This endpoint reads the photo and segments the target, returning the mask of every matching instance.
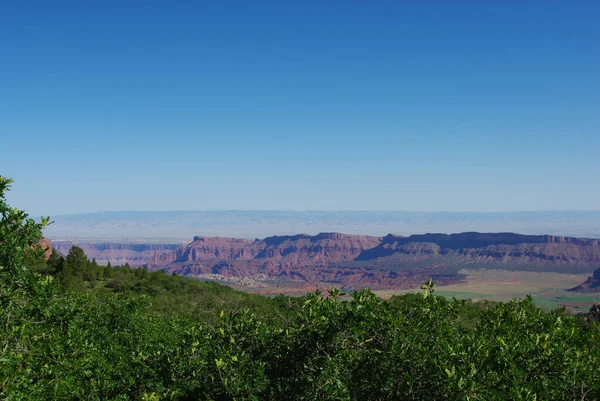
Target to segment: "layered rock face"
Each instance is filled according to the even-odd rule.
[[[384,237],[360,236],[337,233],[322,233],[314,236],[305,234],[269,237],[255,240],[198,236],[186,246],[175,244],[79,244],[90,258],[94,258],[101,263],[143,265],[153,270],[164,270],[190,276],[216,275],[227,278],[249,278],[260,275],[282,282],[302,282],[312,286],[319,284],[332,285],[348,289],[356,289],[367,286],[376,289],[405,288],[417,286],[432,276],[439,285],[460,281],[463,277],[456,272],[462,268],[493,268],[542,271],[573,272],[591,272],[600,266],[600,240],[549,236],[536,236],[507,233],[485,233],[467,232],[458,234],[428,234],[405,237],[391,234]],[[53,246],[65,255],[73,243],[57,242]]]
[[[165,259],[180,263],[191,262],[199,262],[220,261],[243,260],[251,259],[257,256],[260,249],[256,245],[258,241],[253,241],[242,239],[219,237],[210,237],[196,236],[192,242],[186,247],[164,256]]]
[[[338,233],[321,233],[314,236],[303,234],[292,236],[279,236],[269,237],[256,244],[261,250],[257,257],[271,260],[289,266],[303,265],[310,266],[352,261],[365,250],[377,246],[382,238],[376,237],[347,235]]]
[[[241,239],[217,237],[195,237],[193,241],[184,248],[176,250],[161,258],[168,263],[205,262],[247,260],[267,260],[279,264],[293,266],[299,265],[314,266],[353,260],[365,250],[377,246],[381,241],[380,237],[359,236],[336,233],[322,233],[314,236],[303,234],[291,236],[275,236],[253,241]]]
[[[362,252],[355,260],[372,260],[380,258],[391,257],[401,258],[410,256],[414,259],[434,257],[457,258],[463,258],[466,262],[479,263],[488,263],[523,266],[555,265],[558,269],[561,266],[571,266],[585,268],[592,268],[600,266],[600,240],[594,239],[583,239],[542,235],[537,236],[508,233],[493,233],[493,234],[469,232],[449,235],[443,234],[428,234],[405,237],[396,236],[391,234],[383,238],[382,242],[376,247]]]
[[[590,271],[600,266],[600,240],[547,236],[533,236],[508,233],[496,233],[490,234],[469,232],[458,234],[429,234],[404,237],[391,234],[385,237],[356,236],[337,233],[322,233],[314,236],[303,234],[288,236],[275,236],[253,241],[240,239],[213,237],[196,237],[187,247],[165,254],[147,266],[152,269],[160,269],[190,275],[204,275],[211,274],[227,277],[251,277],[258,274],[281,280],[297,280],[309,283],[326,283],[350,289],[355,289],[367,286],[377,289],[398,288],[416,286],[431,276],[440,284],[460,281],[462,277],[455,272],[462,267],[476,267],[529,269],[541,271]]]

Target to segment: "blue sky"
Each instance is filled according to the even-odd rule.
[[[354,1],[250,2],[80,1],[4,2],[0,14],[0,174],[16,179],[9,201],[36,214],[52,215],[104,210],[196,210],[231,209],[488,211],[600,209],[600,5],[599,1],[452,2]]]

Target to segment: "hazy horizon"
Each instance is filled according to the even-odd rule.
[[[379,212],[383,213],[387,212],[400,213],[424,213],[473,214],[499,214],[522,213],[555,213],[600,212],[600,209],[583,209],[545,210],[499,210],[495,211],[491,210],[476,211],[466,210],[412,210],[390,209],[310,209],[303,210],[297,209],[200,209],[162,210],[147,210],[139,209],[137,210],[101,210],[76,213],[71,213],[56,215],[57,217],[107,213],[176,213],[181,212],[185,213],[196,212],[204,213],[205,212],[303,212],[326,212],[330,213],[343,212]]]
[[[580,237],[600,238],[600,211],[532,212],[418,212],[396,211],[179,211],[163,212],[159,211],[135,212],[120,211],[55,216],[54,223],[46,229],[45,234],[52,239],[78,238],[123,240],[127,239],[168,240],[186,241],[197,235],[252,238],[303,233],[314,234],[321,232],[340,232],[350,234],[383,236],[390,233],[404,235],[428,233],[432,232],[449,233],[470,231],[491,232],[514,232],[522,234],[543,234]]]

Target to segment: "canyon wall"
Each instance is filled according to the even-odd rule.
[[[591,272],[600,267],[600,240],[542,235],[523,235],[511,233],[485,233],[469,232],[457,234],[424,234],[405,237],[391,234],[384,237],[362,236],[328,232],[315,235],[304,234],[276,236],[253,240],[224,237],[197,236],[187,245],[171,244],[79,243],[56,241],[52,246],[64,255],[74,245],[80,246],[90,259],[95,258],[100,265],[109,262],[114,265],[128,263],[132,266],[143,266],[151,270],[160,270],[202,278],[213,277],[225,279],[261,277],[281,283],[298,283],[332,285],[348,289],[356,289],[367,286],[376,289],[413,288],[432,276],[439,284],[457,282],[464,278],[457,272],[464,268],[495,268],[521,270],[566,272]]]

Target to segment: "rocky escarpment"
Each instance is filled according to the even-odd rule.
[[[591,272],[600,266],[600,241],[595,239],[582,239],[565,237],[521,235],[512,233],[485,233],[467,232],[458,234],[428,234],[405,237],[391,234],[384,237],[360,236],[337,233],[306,234],[275,236],[253,240],[235,238],[198,236],[186,246],[149,244],[81,244],[88,257],[119,264],[127,262],[132,266],[143,265],[153,270],[161,270],[199,277],[249,278],[259,276],[282,282],[302,282],[312,286],[323,283],[349,289],[355,289],[367,286],[376,289],[402,288],[415,287],[432,276],[439,284],[459,281],[463,277],[457,273],[460,268],[493,268],[542,271],[573,272]],[[58,242],[54,247],[65,254],[71,245]]]
[[[484,233],[469,232],[457,234],[428,234],[403,237],[390,234],[384,238],[378,246],[364,251],[355,260],[364,261],[379,259],[389,257],[399,262],[402,258],[416,260],[434,257],[446,258],[447,260],[459,258],[468,263],[490,263],[498,265],[540,267],[544,266],[560,268],[569,267],[584,269],[588,270],[600,266],[600,240],[540,235],[522,235],[511,233]]]
[[[262,251],[255,257],[267,259],[289,266],[301,265],[312,266],[352,261],[365,250],[373,248],[380,243],[381,238],[377,237],[349,235],[338,233],[321,233],[314,236],[303,234],[291,236],[279,236],[269,237],[255,244]]]
[[[247,241],[248,252],[243,254],[238,247],[233,254],[245,256],[230,257],[225,260],[206,258],[163,266],[170,270],[192,275],[217,274],[227,277],[247,277],[258,274],[265,274],[273,278],[302,280],[309,283],[323,282],[351,289],[367,286],[374,288],[398,288],[416,286],[425,279],[433,276],[440,284],[461,280],[456,270],[464,267],[524,269],[542,271],[586,272],[600,266],[600,240],[564,237],[519,235],[512,233],[483,233],[469,232],[457,234],[429,234],[406,237],[391,234],[383,238],[346,235],[337,233],[324,233],[313,236],[302,234],[291,236],[268,237],[261,241]],[[189,249],[183,253],[193,254],[193,250]],[[187,247],[196,248],[196,244],[192,243]]]
[[[600,268],[593,272],[593,273],[588,279],[578,286],[570,289],[568,291],[578,292],[591,293],[596,293],[600,292]],[[600,309],[598,308],[595,310],[600,311]],[[600,313],[597,315],[600,316]]]
[[[258,240],[254,241],[233,238],[196,236],[193,241],[184,248],[178,249],[174,252],[167,253],[160,257],[156,263],[164,262],[168,263],[173,262],[181,263],[192,262],[226,261],[251,259],[257,256],[261,248],[257,247]]]
[[[356,236],[337,233],[322,233],[314,236],[303,234],[288,236],[276,236],[254,241],[230,238],[212,237],[197,237],[184,248],[163,255],[147,267],[195,276],[214,275],[231,278],[236,277],[247,278],[262,274],[277,280],[294,280],[310,283],[326,283],[352,289],[368,286],[372,288],[398,288],[415,286],[430,277],[434,277],[439,283],[451,283],[462,279],[456,272],[459,268],[468,267],[511,268],[544,271],[591,271],[600,265],[600,245],[598,240],[548,236],[534,236],[509,233],[482,233],[468,232],[457,234],[429,234],[406,237],[394,235],[383,237]]]
[[[288,236],[274,236],[254,241],[242,239],[218,237],[195,237],[193,241],[185,247],[163,255],[156,259],[155,264],[176,263],[186,263],[199,264],[219,261],[224,262],[243,260],[267,260],[274,263],[289,266],[314,266],[353,260],[363,251],[378,245],[382,241],[380,237],[359,236],[336,233],[322,233],[314,236],[303,234]]]

